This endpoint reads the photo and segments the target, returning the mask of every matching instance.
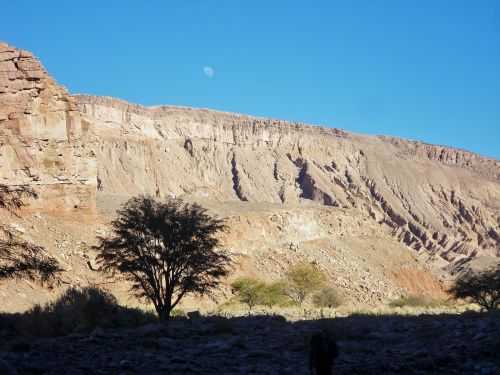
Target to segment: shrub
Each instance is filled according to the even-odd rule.
[[[390,307],[431,307],[435,306],[440,303],[434,299],[425,296],[419,295],[409,295],[407,296],[403,296],[388,303]]]
[[[265,284],[262,290],[261,304],[270,308],[277,305],[284,305],[287,301],[287,297],[285,293],[285,284],[282,282],[274,282],[269,284]]]
[[[128,308],[118,305],[116,298],[111,293],[95,287],[79,288],[70,288],[56,301],[42,306],[36,305],[26,313],[16,315],[14,322],[16,329],[22,334],[37,336],[59,336],[77,332],[88,332],[97,327],[109,328],[114,327],[136,327],[156,320],[154,314],[145,312],[139,309]]]
[[[326,277],[324,273],[312,264],[308,263],[300,263],[290,268],[286,274],[286,284],[285,293],[300,307],[308,296],[323,287],[326,281]]]
[[[458,277],[454,285],[450,290],[450,293],[456,298],[467,299],[479,305],[484,310],[490,311],[500,308],[500,265],[485,271],[476,273],[471,271],[464,273]]]
[[[313,303],[318,307],[325,308],[323,307],[334,308],[340,306],[342,302],[340,297],[335,289],[331,287],[327,287],[322,289],[317,293],[313,297]]]
[[[183,318],[187,316],[185,311],[183,309],[177,308],[175,309],[173,309],[171,313],[171,317],[176,318]]]
[[[232,293],[235,294],[240,302],[246,304],[251,311],[255,305],[263,304],[266,285],[262,282],[256,279],[251,278],[247,277],[242,277],[234,281],[231,285],[232,289]]]
[[[81,288],[83,289],[70,288],[55,302],[49,305],[47,310],[52,312],[57,316],[63,317],[68,327],[77,327],[79,323],[83,328],[88,327],[94,327],[101,323],[106,323],[105,320],[116,314],[118,307],[118,303],[114,295],[104,290],[94,287]]]

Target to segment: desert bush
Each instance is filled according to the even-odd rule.
[[[285,287],[284,283],[279,281],[277,282],[267,283],[253,278],[243,277],[238,279],[231,284],[233,294],[234,294],[239,302],[247,305],[250,311],[257,305],[262,305],[270,308],[277,305],[284,305],[289,301],[284,291]]]
[[[389,302],[389,307],[434,307],[440,304],[439,301],[432,298],[420,295],[409,295],[405,296],[402,296],[396,299]]]
[[[266,285],[261,281],[251,278],[247,277],[243,277],[237,279],[231,284],[232,292],[237,298],[240,302],[246,304],[251,311],[254,307],[258,305],[263,304]]]
[[[327,307],[328,308],[334,308],[339,306],[343,303],[338,293],[335,288],[327,287],[322,289],[313,296],[313,302],[315,306],[323,308]]]
[[[280,305],[281,306],[285,305],[288,301],[287,297],[285,293],[285,283],[277,281],[279,282],[274,282],[267,284],[265,284],[262,290],[261,304],[265,306],[270,308],[274,306]]]
[[[285,292],[289,298],[293,300],[297,304],[301,306],[307,297],[323,287],[326,281],[326,277],[324,273],[311,263],[301,263],[291,267],[286,274],[285,283],[286,283]]]
[[[17,314],[13,319],[13,324],[18,332],[25,335],[40,336],[59,336],[79,332],[88,332],[98,327],[106,328],[129,327],[136,327],[156,320],[155,315],[138,309],[128,308],[118,305],[116,298],[109,292],[93,287],[85,288],[70,288],[60,297],[56,301],[43,306],[37,305],[24,314]]]
[[[65,317],[65,323],[74,328],[78,323],[85,327],[93,327],[108,317],[115,315],[118,305],[116,298],[110,293],[96,287],[81,288],[83,289],[71,288],[67,289],[65,293],[57,300],[53,303],[48,305],[47,311],[52,311],[58,316]]]
[[[171,315],[172,318],[182,318],[187,316],[185,311],[183,309],[177,308],[172,310]]]
[[[455,298],[466,299],[478,304],[483,310],[490,311],[498,309],[500,306],[500,265],[482,272],[475,272],[469,271],[459,276],[450,290],[450,292]]]

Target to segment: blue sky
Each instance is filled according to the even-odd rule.
[[[464,148],[500,159],[500,0],[432,0],[301,1],[287,0],[239,0],[57,1],[16,1],[3,1],[1,8],[0,40],[33,51],[43,62],[52,75],[72,92],[114,96],[146,105],[169,104],[211,108],[338,127],[361,133],[393,135]]]

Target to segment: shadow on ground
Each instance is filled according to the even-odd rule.
[[[5,319],[13,319],[5,314],[2,319],[4,323],[0,336],[0,373],[7,374],[219,374],[309,374],[307,364],[309,336],[316,331],[324,328],[336,336],[340,352],[332,373],[340,374],[500,374],[500,318],[498,314],[469,312],[461,315],[430,315],[408,316],[386,315],[353,315],[341,318],[290,322],[280,316],[255,316],[227,318],[218,316],[173,319],[168,325],[151,323],[135,328],[97,328],[89,332],[56,337],[38,337],[22,336],[13,325],[5,327]]]

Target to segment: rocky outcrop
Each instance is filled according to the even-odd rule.
[[[29,184],[37,190],[41,198],[31,204],[41,208],[56,210],[82,209],[95,210],[96,174],[96,160],[93,148],[92,124],[82,119],[74,100],[65,90],[54,82],[39,62],[31,53],[13,48],[0,42],[0,184]]]

